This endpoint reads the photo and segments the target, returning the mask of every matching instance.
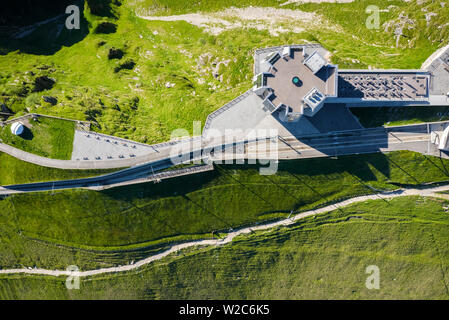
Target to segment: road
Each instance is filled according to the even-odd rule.
[[[164,159],[129,168],[112,173],[100,176],[89,178],[55,181],[35,183],[21,184],[0,187],[0,195],[5,195],[14,193],[27,192],[46,191],[64,189],[84,188],[108,185],[111,184],[118,184],[125,181],[138,179],[150,175],[155,171],[161,170],[169,167],[173,165],[169,157]]]
[[[430,144],[430,130],[440,130],[446,122],[441,123],[423,124],[406,126],[357,130],[298,138],[292,136],[280,137],[274,143],[272,139],[262,139],[256,143],[254,140],[240,142],[246,149],[243,154],[236,154],[232,151],[237,143],[232,143],[225,145],[217,145],[214,153],[210,154],[208,148],[200,147],[190,152],[181,153],[181,158],[190,159],[195,155],[206,161],[211,160],[220,164],[219,160],[228,159],[294,159],[325,157],[331,157],[344,155],[402,150],[409,150],[432,155],[448,157],[444,154],[441,154],[434,144]],[[133,183],[141,183],[143,178],[151,176],[155,171],[171,167],[173,163],[169,156],[170,152],[159,155],[160,159],[155,160],[113,173],[97,177],[79,179],[4,186],[0,188],[0,195],[4,195],[22,192],[48,191],[62,189],[85,188],[99,188],[107,186],[118,185],[124,182]],[[266,153],[267,146],[274,147],[274,152]],[[224,149],[223,153],[217,152],[217,148]]]
[[[299,138],[292,136],[287,136],[279,137],[278,141],[266,143],[252,143],[248,144],[245,154],[245,158],[258,159],[265,157],[269,158],[288,159],[299,159],[323,157],[334,157],[344,155],[403,150],[408,150],[430,155],[439,156],[447,158],[446,154],[440,152],[435,144],[431,143],[431,131],[436,131],[440,132],[447,122],[440,122],[436,123],[382,128],[365,129],[311,136],[307,137]],[[222,158],[226,159],[232,156],[224,153]],[[214,158],[218,160],[219,156]]]
[[[18,159],[41,166],[62,169],[103,169],[122,168],[139,165],[148,162],[163,159],[169,156],[172,145],[167,144],[166,146],[160,147],[153,152],[151,152],[145,155],[122,159],[108,160],[68,160],[52,159],[36,155],[13,147],[6,144],[0,143],[0,151],[8,154]]]
[[[0,195],[7,195],[16,193],[61,190],[59,189],[69,189],[84,188],[101,189],[107,186],[120,185],[125,182],[134,181],[141,183],[143,178],[150,177],[159,170],[165,169],[181,163],[186,159],[194,160],[207,159],[206,155],[211,147],[195,149],[191,151],[191,146],[185,146],[187,149],[182,150],[177,158],[172,158],[169,151],[159,156],[160,159],[148,162],[112,173],[95,177],[78,179],[64,180],[23,184],[9,185],[0,187]],[[229,145],[223,145],[223,147],[236,144],[231,142]],[[246,144],[248,141],[242,141],[241,144]],[[183,153],[184,150],[188,151]]]

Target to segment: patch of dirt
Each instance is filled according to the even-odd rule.
[[[258,30],[268,30],[271,35],[277,36],[281,33],[290,32],[299,33],[313,26],[329,29],[331,24],[326,23],[325,19],[316,13],[306,12],[299,10],[256,7],[247,7],[245,8],[229,8],[223,11],[215,13],[197,13],[167,16],[152,16],[141,12],[136,14],[147,20],[170,21],[185,21],[189,23],[205,29],[206,32],[217,35],[224,31],[237,28],[254,28]]]
[[[280,6],[283,6],[288,5],[294,3],[300,4],[307,3],[350,3],[354,1],[355,0],[289,0],[286,2],[281,4]]]

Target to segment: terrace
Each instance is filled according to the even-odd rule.
[[[271,74],[266,75],[266,86],[272,89],[273,94],[270,100],[276,106],[283,104],[290,107],[293,112],[303,113],[305,98],[314,88],[325,95],[335,96],[336,90],[336,67],[331,65],[318,67],[314,69],[305,64],[305,59],[302,50],[291,50],[290,55],[286,54],[283,58],[277,59],[273,65]]]

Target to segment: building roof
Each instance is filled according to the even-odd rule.
[[[307,115],[312,115],[320,108],[323,103],[325,98],[324,94],[320,92],[317,88],[313,88],[305,95],[304,100],[306,110],[303,111]],[[311,108],[308,111],[307,109]]]
[[[15,122],[11,125],[10,130],[11,128],[11,133],[15,135],[19,135],[23,133],[24,129],[24,127],[22,123],[20,122]]]
[[[304,64],[304,58],[302,50],[293,49],[289,57],[280,59],[272,66],[275,70],[273,73],[266,75],[266,85],[273,91],[274,97],[271,102],[277,107],[283,104],[292,108],[293,112],[303,113],[303,108],[304,98],[314,87],[325,96],[336,96],[337,91],[336,84],[336,80],[337,74],[335,66],[330,65],[323,67],[316,73]],[[300,84],[294,84],[292,79],[297,76],[300,80]]]
[[[354,98],[366,100],[410,101],[424,101],[428,99],[429,95],[429,73],[417,71],[385,71],[377,70],[371,71],[359,70],[340,70],[338,77],[338,98]]]

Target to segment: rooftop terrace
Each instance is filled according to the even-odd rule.
[[[429,93],[429,75],[424,72],[414,72],[400,71],[396,72],[390,71],[382,71],[378,70],[373,72],[369,71],[360,71],[340,70],[338,77],[338,98],[356,98],[366,100],[411,101],[423,101],[428,99]]]
[[[303,101],[305,96],[313,89],[315,88],[326,95],[335,95],[336,91],[335,80],[336,74],[334,66],[325,66],[315,73],[303,63],[305,61],[301,50],[292,50],[289,57],[278,59],[272,67],[271,74],[267,76],[267,86],[273,90],[273,94],[272,103],[276,106],[280,105],[281,103],[291,107],[294,112],[302,112]],[[293,82],[294,77],[300,78],[298,83]]]

